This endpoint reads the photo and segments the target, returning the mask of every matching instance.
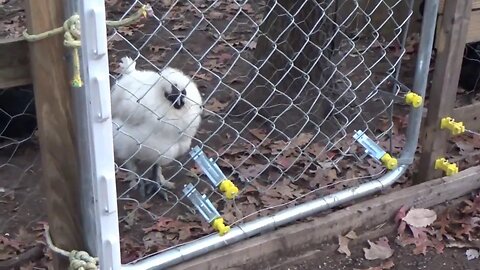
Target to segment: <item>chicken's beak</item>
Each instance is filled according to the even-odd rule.
[[[176,109],[180,109],[184,104],[184,100],[185,96],[176,86],[172,85],[171,92],[167,97]]]
[[[182,93],[181,92],[175,85],[172,85],[172,87],[171,94],[177,96],[178,96]]]
[[[177,87],[173,86],[172,87],[172,95],[176,97],[175,102],[174,100],[174,105],[181,106],[181,92]]]

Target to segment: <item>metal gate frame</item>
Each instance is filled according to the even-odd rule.
[[[87,146],[84,150],[82,172],[91,179],[91,183],[86,183],[83,189],[85,199],[83,203],[84,227],[89,229],[85,236],[91,251],[99,257],[101,269],[162,269],[202,255],[214,250],[287,224],[353,200],[370,195],[392,185],[402,176],[413,161],[419,138],[423,107],[417,108],[411,107],[407,132],[407,140],[399,160],[399,166],[378,179],[278,212],[272,216],[260,218],[254,221],[236,226],[225,236],[211,235],[139,260],[126,265],[121,265],[119,231],[113,149],[108,56],[105,19],[105,5],[103,0],[90,0],[80,2],[79,11],[82,25],[93,24],[94,27],[82,27],[82,62],[85,85],[84,91],[75,96],[75,102],[80,112],[85,129],[81,137]],[[420,44],[416,66],[413,89],[424,98],[426,89],[437,16],[440,0],[426,0],[425,13],[433,16],[425,16],[422,24]]]

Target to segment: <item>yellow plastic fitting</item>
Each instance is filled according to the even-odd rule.
[[[459,170],[457,165],[454,163],[449,163],[447,159],[443,158],[440,158],[435,161],[435,169],[439,169],[444,171],[448,177],[452,175],[458,173]]]
[[[383,155],[380,160],[387,169],[391,170],[395,169],[398,165],[398,163],[397,159],[391,156],[391,155],[387,153]]]
[[[405,96],[405,100],[406,104],[413,106],[415,108],[419,108],[423,103],[423,98],[419,95],[413,92],[409,91]]]
[[[235,186],[231,180],[226,179],[222,181],[219,187],[220,191],[224,193],[225,197],[230,200],[235,198],[239,191],[238,187]]]
[[[218,232],[220,236],[222,236],[229,232],[230,228],[230,226],[226,226],[224,223],[224,219],[220,217],[218,218],[216,218],[211,224],[214,229]]]
[[[454,163],[450,163],[444,158],[440,158],[435,161],[435,169],[439,169],[444,171],[448,177],[449,176],[456,174],[459,171],[458,166]]]
[[[450,117],[446,117],[441,119],[441,123],[440,128],[443,129],[449,129],[452,134],[453,135],[457,135],[461,134],[465,132],[465,127],[463,123],[464,122],[454,122],[456,121],[452,118]]]

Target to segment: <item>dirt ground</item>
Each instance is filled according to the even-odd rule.
[[[112,82],[116,78],[119,58],[125,55],[139,56],[139,66],[145,68],[168,64],[181,69],[196,79],[200,89],[207,101],[207,108],[210,113],[206,118],[199,133],[197,143],[207,144],[207,154],[220,157],[219,165],[227,172],[232,174],[245,189],[244,196],[234,204],[227,204],[217,196],[212,197],[228,222],[245,221],[257,217],[246,215],[261,209],[269,209],[257,214],[263,216],[288,200],[295,204],[354,185],[359,181],[346,182],[342,179],[372,175],[381,171],[381,167],[373,161],[351,166],[355,159],[351,155],[340,163],[341,170],[321,168],[323,159],[338,157],[351,142],[340,143],[336,150],[327,152],[328,157],[318,155],[324,145],[303,143],[301,150],[296,152],[300,160],[293,160],[291,156],[276,158],[277,153],[285,147],[288,137],[268,134],[263,121],[252,121],[246,116],[228,116],[229,100],[236,100],[248,77],[245,71],[248,66],[247,61],[254,51],[256,42],[246,42],[255,34],[248,16],[257,21],[261,19],[262,4],[254,2],[240,13],[226,1],[217,6],[225,15],[209,11],[207,16],[215,28],[224,32],[224,40],[218,43],[218,35],[192,6],[177,4],[162,21],[165,28],[157,29],[158,23],[143,22],[131,27],[120,28],[116,33],[109,31],[109,44]],[[200,182],[200,191],[212,193],[204,183],[205,177],[198,181],[199,170],[191,163],[187,163],[183,169],[173,166],[166,173],[172,176],[180,170],[182,174],[176,178],[178,189],[170,193],[170,202],[165,202],[158,196],[142,200],[122,179],[123,175],[119,172],[118,185],[122,255],[123,262],[128,262],[149,253],[197,238],[212,232],[211,228],[190,212],[188,202],[180,199],[182,185],[190,180]],[[46,219],[44,208],[45,199],[39,182],[38,145],[21,146],[12,152],[2,152],[0,163],[9,166],[0,166],[0,233],[0,270],[5,262],[37,245],[43,239],[41,232]],[[362,259],[362,246],[352,247],[352,258],[348,259],[334,251],[337,247],[332,243],[317,247],[290,261],[279,260],[263,269],[344,269],[363,268],[376,265]],[[410,256],[408,249],[396,248],[393,260],[397,269],[476,269],[474,262],[466,262],[462,251],[446,250],[444,255]],[[463,136],[452,140],[448,156],[458,161],[461,169],[479,164],[480,137]],[[7,18],[0,22],[0,37],[18,37],[23,29],[24,17],[21,7],[22,0],[1,1],[10,11],[5,13],[0,8],[0,18]],[[131,5],[129,1],[108,0],[109,19],[119,18]],[[404,84],[411,85],[415,58],[410,55],[403,65],[401,77]],[[166,6],[170,1],[146,1],[154,4],[156,14],[163,14],[170,9]],[[412,168],[394,189],[410,185],[416,168]],[[401,132],[406,122],[405,117],[398,117],[394,119],[397,132]],[[394,154],[398,153],[404,141],[399,133],[394,144]],[[459,104],[467,104],[473,100],[472,96],[459,93]],[[49,264],[49,254],[35,265],[44,270]],[[210,1],[194,1],[197,8],[207,10]],[[248,183],[256,177],[263,179],[249,188]],[[238,15],[234,25],[229,26],[229,19]],[[329,186],[314,193],[309,192],[324,186]],[[377,131],[388,128],[385,122]],[[303,140],[312,134],[302,133]],[[390,141],[384,140],[383,144],[386,148]],[[283,179],[298,179],[292,183]],[[316,162],[312,162],[312,157],[318,157]],[[320,180],[314,176],[321,173]],[[253,156],[254,151],[262,152]],[[198,31],[190,31],[194,26]]]
[[[402,224],[392,220],[373,228],[366,230],[358,229],[347,245],[350,256],[340,252],[340,240],[332,240],[316,245],[307,245],[289,254],[284,254],[274,259],[268,260],[257,265],[237,269],[251,270],[258,269],[281,270],[305,270],[316,269],[331,270],[344,269],[367,270],[385,270],[389,269],[408,270],[420,269],[433,270],[475,270],[480,269],[480,258],[467,258],[466,252],[470,249],[480,251],[480,192],[476,191],[469,195],[435,206],[428,210],[437,214],[436,220],[427,228],[431,229],[424,239],[430,239],[425,242],[420,241],[406,245],[404,241],[405,233],[410,233],[402,229]],[[388,248],[392,253],[391,257],[384,259],[368,259],[365,250],[369,248],[368,240],[377,243],[385,237]],[[467,225],[456,226],[455,223],[470,220],[467,216],[476,220],[471,226]],[[405,213],[400,209],[397,214],[398,218],[404,217]],[[435,242],[439,235],[447,236],[439,242]],[[411,234],[417,240],[422,238]],[[428,247],[423,245],[427,243]]]
[[[321,245],[314,250],[309,251],[300,256],[286,260],[283,258],[279,258],[278,262],[270,264],[261,269],[280,270],[312,270],[316,269],[327,270],[339,270],[343,269],[347,270],[358,269],[382,270],[382,268],[369,268],[372,267],[378,267],[382,265],[382,261],[369,261],[363,258],[363,248],[368,247],[367,243],[351,246],[352,258],[346,258],[345,255],[337,253],[338,244],[330,244]],[[437,254],[433,251],[428,252],[427,255],[416,255],[412,254],[411,248],[402,248],[398,246],[393,246],[394,254],[390,260],[395,264],[391,269],[406,270],[476,270],[480,269],[480,264],[479,259],[468,261],[465,253],[465,249],[446,249],[443,254]],[[389,237],[390,244],[394,242],[394,237]],[[254,270],[253,268],[247,270]]]

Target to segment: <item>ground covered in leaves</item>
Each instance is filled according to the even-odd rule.
[[[476,193],[470,199],[466,199],[459,204],[443,208],[439,212],[429,209],[409,209],[403,208],[399,210],[395,218],[396,232],[377,238],[357,241],[353,244],[349,243],[359,238],[355,232],[351,231],[345,235],[339,235],[337,243],[326,243],[303,252],[300,255],[269,262],[262,264],[263,269],[282,270],[320,269],[329,270],[346,269],[365,270],[410,269],[473,270],[480,269],[480,193]]]

